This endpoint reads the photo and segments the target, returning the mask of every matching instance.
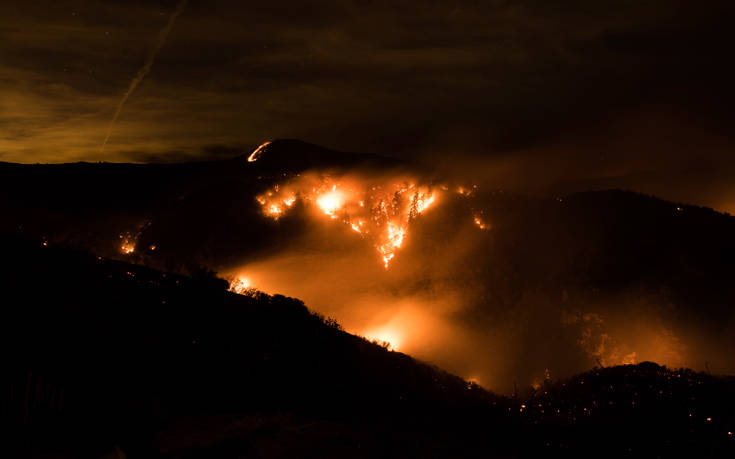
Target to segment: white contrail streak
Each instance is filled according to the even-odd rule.
[[[144,65],[139,70],[131,82],[128,89],[123,96],[117,107],[114,115],[109,125],[105,139],[102,148],[103,151],[111,135],[114,126],[126,102],[132,93],[150,71],[153,65],[156,55],[165,44],[167,37],[172,29],[178,16],[182,13],[186,6],[188,0],[181,0],[178,4],[176,9],[170,17],[165,27],[160,32],[156,44],[149,52]]]

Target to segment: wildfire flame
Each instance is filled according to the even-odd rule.
[[[136,246],[137,237],[131,233],[127,232],[119,235],[119,237],[122,241],[120,248],[121,252],[126,255],[129,255],[135,252]]]
[[[381,254],[384,265],[387,269],[391,260],[395,257],[395,252],[400,248],[403,243],[406,231],[405,229],[394,222],[389,222],[387,226],[387,232],[384,243],[378,247],[378,250]]]
[[[249,280],[245,277],[241,276],[230,282],[229,291],[239,294],[245,294],[252,288]]]
[[[401,344],[401,336],[398,331],[388,326],[384,326],[364,333],[364,337],[369,340],[377,343],[392,351],[398,351]]]
[[[336,185],[332,185],[332,191],[327,193],[322,194],[315,200],[324,213],[334,219],[338,217],[334,214],[344,205],[344,196],[336,189]]]
[[[450,190],[446,185],[421,184],[417,181],[393,178],[383,178],[372,184],[366,184],[364,180],[356,180],[342,177],[337,178],[324,174],[307,174],[278,185],[255,197],[265,215],[276,220],[283,216],[298,200],[312,205],[322,214],[346,225],[353,231],[364,237],[369,235],[384,266],[387,270],[408,237],[408,231],[412,221],[434,207],[438,201],[441,193]],[[468,189],[460,187],[457,192],[466,197],[472,196],[477,186]],[[475,216],[475,224],[485,230],[487,225]],[[257,160],[259,150],[267,146],[266,142],[250,156]],[[361,186],[356,186],[355,182],[360,182]]]

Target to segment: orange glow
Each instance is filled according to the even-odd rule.
[[[248,158],[247,161],[249,162],[253,162],[257,161],[262,154],[264,150],[270,143],[272,142],[268,141],[262,144],[255,150],[252,153]]]
[[[480,379],[477,377],[473,376],[471,377],[465,378],[468,383],[478,385],[479,387],[480,383]],[[523,407],[525,407],[524,405]]]
[[[564,323],[575,323],[583,325],[578,343],[594,360],[604,366],[634,364],[644,361],[652,361],[659,362],[671,367],[681,367],[685,366],[687,354],[686,349],[672,330],[652,318],[640,317],[633,323],[609,324],[602,315],[595,313],[587,313],[576,316],[568,316],[563,319]]]
[[[389,326],[383,326],[364,333],[364,337],[369,340],[377,343],[393,351],[398,351],[401,345],[401,335],[399,331]]]
[[[246,277],[241,276],[230,282],[229,291],[239,294],[245,294],[251,289],[250,282]]]
[[[333,220],[337,218],[335,214],[344,204],[344,196],[336,189],[336,185],[333,185],[332,190],[329,192],[319,196],[316,201],[318,205],[326,215],[330,216]]]
[[[283,212],[280,206],[279,206],[275,204],[271,204],[268,209],[268,213],[276,218],[280,216]]]

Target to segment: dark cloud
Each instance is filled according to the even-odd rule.
[[[255,145],[267,138],[298,138],[346,151],[365,151],[438,161],[450,155],[483,160],[491,179],[499,167],[516,187],[534,191],[565,188],[571,183],[618,183],[679,198],[673,183],[681,170],[698,170],[686,179],[688,190],[713,189],[682,197],[715,206],[735,199],[735,190],[721,172],[732,166],[730,158],[734,67],[729,57],[730,29],[735,7],[731,2],[647,1],[440,1],[418,2],[360,1],[278,2],[190,1],[149,73],[125,106],[104,154],[100,148],[115,107],[174,9],[176,1],[49,0],[32,2],[6,1],[0,7],[0,160],[25,162],[86,160],[129,161],[212,157],[207,145]],[[707,167],[692,169],[686,164],[704,157]],[[656,186],[631,178],[657,176]],[[610,182],[610,176],[629,179]]]

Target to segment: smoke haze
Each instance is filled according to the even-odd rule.
[[[452,184],[405,174],[355,171],[342,175],[313,171],[282,183],[257,197],[265,218],[284,228],[295,228],[269,255],[223,270],[231,278],[242,278],[257,289],[301,298],[313,309],[340,322],[348,330],[437,365],[491,389],[509,393],[515,381],[524,389],[548,377],[565,377],[597,365],[607,366],[651,360],[674,367],[703,368],[706,361],[722,372],[735,370],[732,359],[717,351],[729,335],[708,333],[706,324],[691,320],[691,304],[682,308],[656,283],[607,288],[605,276],[575,285],[572,281],[574,251],[584,251],[586,243],[561,229],[556,212],[564,212],[565,201],[541,200],[539,209],[531,208],[531,221],[503,211],[504,206],[517,213],[528,199],[478,186]],[[395,190],[397,197],[423,187],[432,195],[432,205],[406,221],[402,244],[386,269],[380,257],[385,225],[372,227],[364,234],[353,228],[361,208],[351,209],[347,198],[325,211],[320,197],[350,189],[356,202],[376,188]],[[269,209],[286,199],[290,204],[273,215]],[[607,263],[603,253],[588,262],[594,265]],[[366,207],[382,208],[380,201],[366,201]],[[509,207],[507,200],[517,201]]]

